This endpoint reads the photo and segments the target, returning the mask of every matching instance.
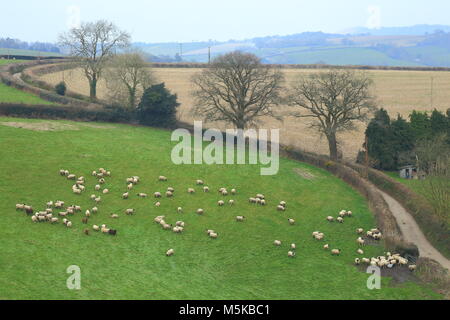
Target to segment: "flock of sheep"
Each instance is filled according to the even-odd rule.
[[[46,202],[46,210],[35,212],[32,206],[24,204],[16,204],[16,210],[25,211],[27,215],[31,215],[32,222],[48,222],[54,224],[59,222],[58,216],[63,218],[62,222],[67,228],[71,228],[74,224],[67,218],[83,210],[77,205],[65,206],[65,202],[60,200]],[[374,266],[391,268],[397,265],[408,265],[408,260],[398,254],[388,252],[383,256],[364,258],[354,258],[355,265],[365,264]],[[60,169],[60,175],[76,182],[72,186],[73,193],[79,195],[86,191],[85,180],[82,176],[78,177],[67,170]],[[92,172],[92,176],[98,181],[93,190],[108,195],[109,189],[101,187],[106,183],[106,179],[111,176],[111,172],[101,168]],[[163,230],[170,230],[175,233],[184,233],[185,221],[176,221],[174,226],[166,221],[166,216],[160,215],[153,219]],[[95,204],[91,209],[87,209],[82,220],[82,224],[88,224],[91,214],[96,214],[99,210],[97,206],[102,200],[101,196],[93,194],[89,197]],[[133,176],[126,179],[127,191],[121,195],[123,199],[129,199],[131,190],[140,182],[139,176]],[[329,216],[325,219],[332,224],[335,220],[339,223],[344,223],[344,219],[353,217],[352,211],[341,210],[336,217]],[[92,230],[113,236],[117,235],[117,230],[110,228],[105,223],[100,226],[93,225]],[[362,248],[366,241],[362,236],[365,232],[361,227],[355,231],[359,236],[356,240],[358,247],[356,254],[364,255]],[[260,193],[248,199],[249,203],[263,206],[267,204],[265,196]],[[379,240],[383,237],[379,229],[374,228],[366,232],[366,237],[375,240]],[[224,186],[218,189],[220,196],[236,195],[238,191],[234,188],[229,191]],[[341,250],[337,248],[331,249],[328,243],[323,245],[324,250],[330,250],[332,255],[341,255]],[[312,234],[313,239],[320,241],[324,240],[325,234],[315,230]],[[291,242],[287,257],[295,257],[297,245]],[[161,192],[154,192],[153,196],[157,200],[154,205],[159,208],[162,203],[158,200],[164,196]],[[214,230],[209,229],[205,232],[211,239],[218,239],[219,233]],[[210,188],[204,185],[203,180],[196,180],[196,184],[206,193],[210,192]],[[277,211],[286,211],[287,205],[285,201],[280,201],[276,207]],[[173,197],[175,192],[174,188],[168,186],[165,195],[168,199]],[[235,222],[244,222],[247,217],[240,215],[235,217]],[[133,215],[135,210],[131,208],[124,210],[125,215]],[[175,250],[171,248],[165,252],[168,257],[174,255]],[[159,175],[158,179],[161,183],[168,181],[167,177]],[[202,207],[196,210],[197,215],[203,215],[205,211]],[[281,240],[275,240],[273,244],[279,248],[282,244]],[[148,198],[146,193],[137,193],[138,198]],[[288,225],[295,225],[295,219],[288,218]],[[187,192],[192,195],[197,191],[193,188],[188,188]],[[220,199],[217,203],[218,206],[225,206],[226,202]],[[235,203],[235,199],[228,199],[228,205],[233,206]],[[412,271],[417,268],[414,264],[407,267]],[[88,236],[91,230],[86,228],[83,232]],[[111,214],[111,218],[115,219],[120,216],[117,214]],[[182,213],[184,208],[178,207],[177,212]],[[55,215],[54,210],[60,211]]]

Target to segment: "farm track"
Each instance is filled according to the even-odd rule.
[[[420,256],[426,257],[435,260],[450,271],[450,260],[446,259],[437,249],[435,249],[422,232],[414,219],[400,203],[396,200],[384,192],[378,189],[388,205],[396,220],[399,226],[405,240],[408,242],[414,243],[419,249]]]

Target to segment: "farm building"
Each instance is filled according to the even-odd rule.
[[[404,166],[400,168],[399,169],[399,173],[401,178],[408,179],[424,179],[424,175],[421,173],[419,173],[419,171],[417,167],[413,165],[407,165],[409,166]]]

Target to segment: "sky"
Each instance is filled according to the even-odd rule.
[[[5,2],[0,7],[0,37],[10,37],[28,41],[44,41],[53,42],[57,40],[59,34],[82,22],[104,19],[114,22],[118,27],[131,33],[133,41],[148,42],[186,42],[206,40],[224,41],[231,39],[239,40],[260,36],[294,34],[308,31],[341,32],[354,27],[368,27],[372,28],[400,26],[408,26],[418,24],[439,24],[450,25],[450,1],[444,0],[314,0],[193,0],[128,0],[124,1],[110,0],[23,0]]]

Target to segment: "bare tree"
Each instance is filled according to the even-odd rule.
[[[60,35],[59,40],[60,45],[69,49],[72,56],[79,58],[82,67],[89,82],[90,90],[90,96],[91,100],[96,100],[96,94],[97,82],[102,75],[102,71],[107,60],[114,55],[117,48],[123,48],[129,45],[130,39],[130,35],[127,33],[118,29],[113,23],[103,20],[98,20],[100,21],[84,23],[78,28],[73,28],[68,32]]]
[[[131,109],[135,108],[139,102],[138,94],[142,94],[145,90],[155,82],[155,78],[150,69],[150,65],[146,61],[143,53],[139,52],[129,52],[115,56],[111,59],[106,70],[106,81],[110,94],[112,100],[128,106]]]
[[[367,121],[369,115],[376,109],[374,100],[370,93],[370,88],[373,82],[365,73],[347,70],[330,70],[330,71],[314,73],[299,79],[292,87],[289,97],[290,104],[303,110],[305,112],[293,112],[291,115],[302,118],[313,118],[310,126],[326,136],[329,146],[330,158],[336,161],[338,157],[337,140],[337,133],[343,131],[355,129],[354,124],[355,121]]]
[[[252,54],[236,51],[217,57],[211,62],[210,66],[191,78],[194,85],[193,95],[196,105],[193,112],[204,116],[205,121],[225,121],[232,124],[239,129],[243,129],[255,123],[258,117],[265,116],[270,116],[278,118],[273,111],[273,107],[279,105],[281,98],[281,86],[284,76],[279,70],[262,65],[259,58]]]

